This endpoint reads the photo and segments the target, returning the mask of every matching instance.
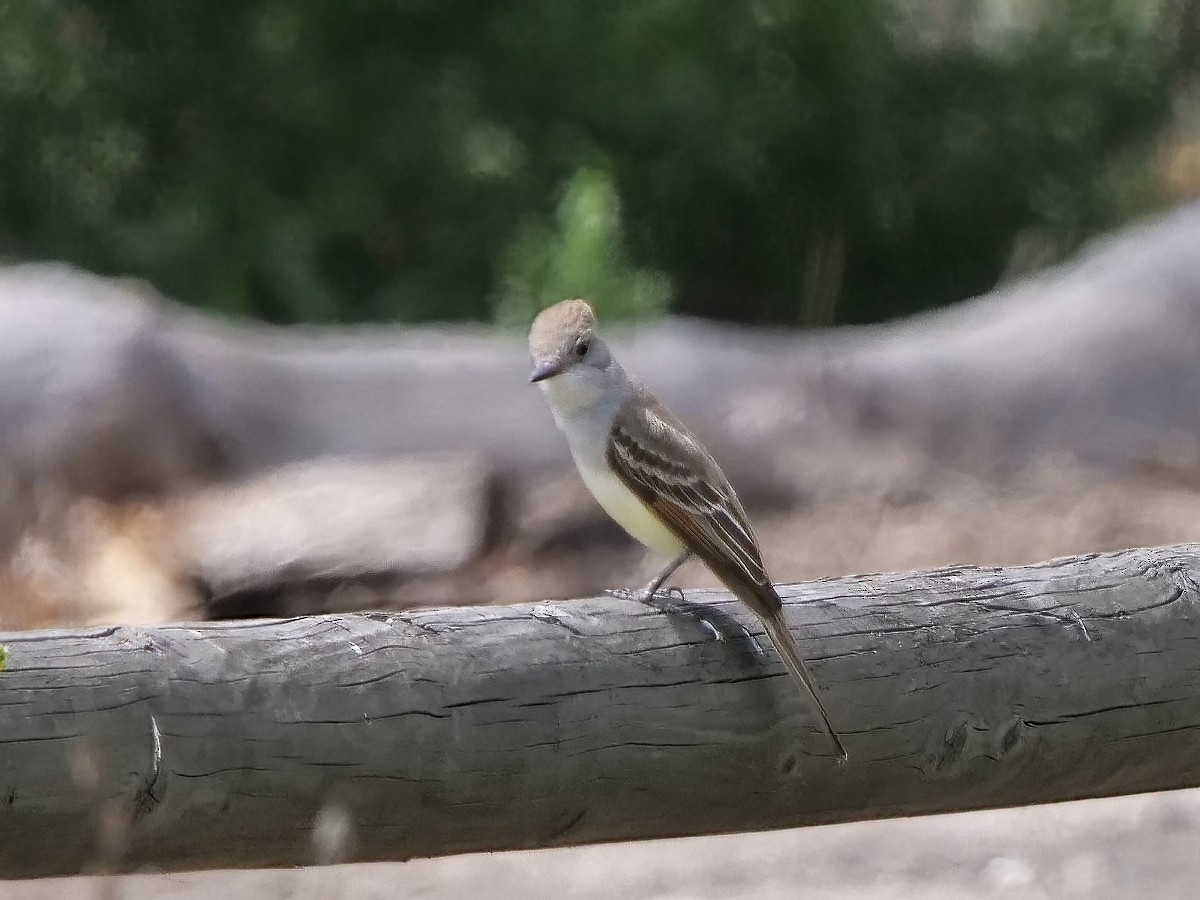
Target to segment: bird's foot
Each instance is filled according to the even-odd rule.
[[[606,589],[604,593],[617,599],[630,600],[654,606],[656,601],[665,600],[683,602],[687,600],[683,591],[679,587],[661,588],[655,590],[649,587],[638,590],[618,588]]]

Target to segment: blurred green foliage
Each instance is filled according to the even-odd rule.
[[[1181,64],[1174,3],[1163,0],[909,0],[611,0],[605,4],[540,0],[480,5],[431,0],[244,0],[240,3],[41,0],[0,4],[0,250],[10,257],[64,258],[101,272],[138,274],[189,303],[280,321],[457,318],[526,321],[537,307],[565,295],[592,295],[609,314],[646,315],[664,309],[761,322],[868,321],[950,301],[989,287],[1003,270],[1015,233],[1037,225],[1064,247],[1154,201],[1146,149],[1169,117],[1171,92]]]
[[[662,273],[630,267],[622,253],[619,198],[610,174],[602,170],[583,168],[568,182],[557,212],[558,230],[551,230],[534,221],[520,232],[501,266],[502,284],[496,319],[502,324],[519,329],[528,325],[539,310],[567,296],[602,298],[605,316],[616,318],[647,316],[664,311],[670,299],[670,283]]]

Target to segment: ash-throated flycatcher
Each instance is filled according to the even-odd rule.
[[[639,594],[642,600],[651,599],[666,580],[693,554],[699,556],[715,575],[758,616],[790,673],[813,702],[842,758],[848,757],[813,686],[811,676],[782,617],[782,602],[765,571],[757,538],[734,491],[716,462],[690,431],[639,382],[625,372],[596,333],[596,318],[590,306],[582,300],[565,300],[541,312],[532,325],[529,343],[534,366],[530,380],[543,390],[559,429],[564,433],[583,481],[606,512],[634,537],[649,548],[673,556],[671,563]]]

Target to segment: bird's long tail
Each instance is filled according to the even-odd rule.
[[[848,754],[840,738],[832,726],[830,719],[817,693],[810,673],[790,632],[779,609],[760,612],[760,617],[771,640],[790,674],[810,699],[821,717],[826,732],[837,749],[842,761],[848,760]]]

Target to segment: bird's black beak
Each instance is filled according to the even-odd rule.
[[[560,360],[548,360],[536,365],[530,377],[530,383],[536,383],[552,377],[560,373],[564,368],[564,362]]]

